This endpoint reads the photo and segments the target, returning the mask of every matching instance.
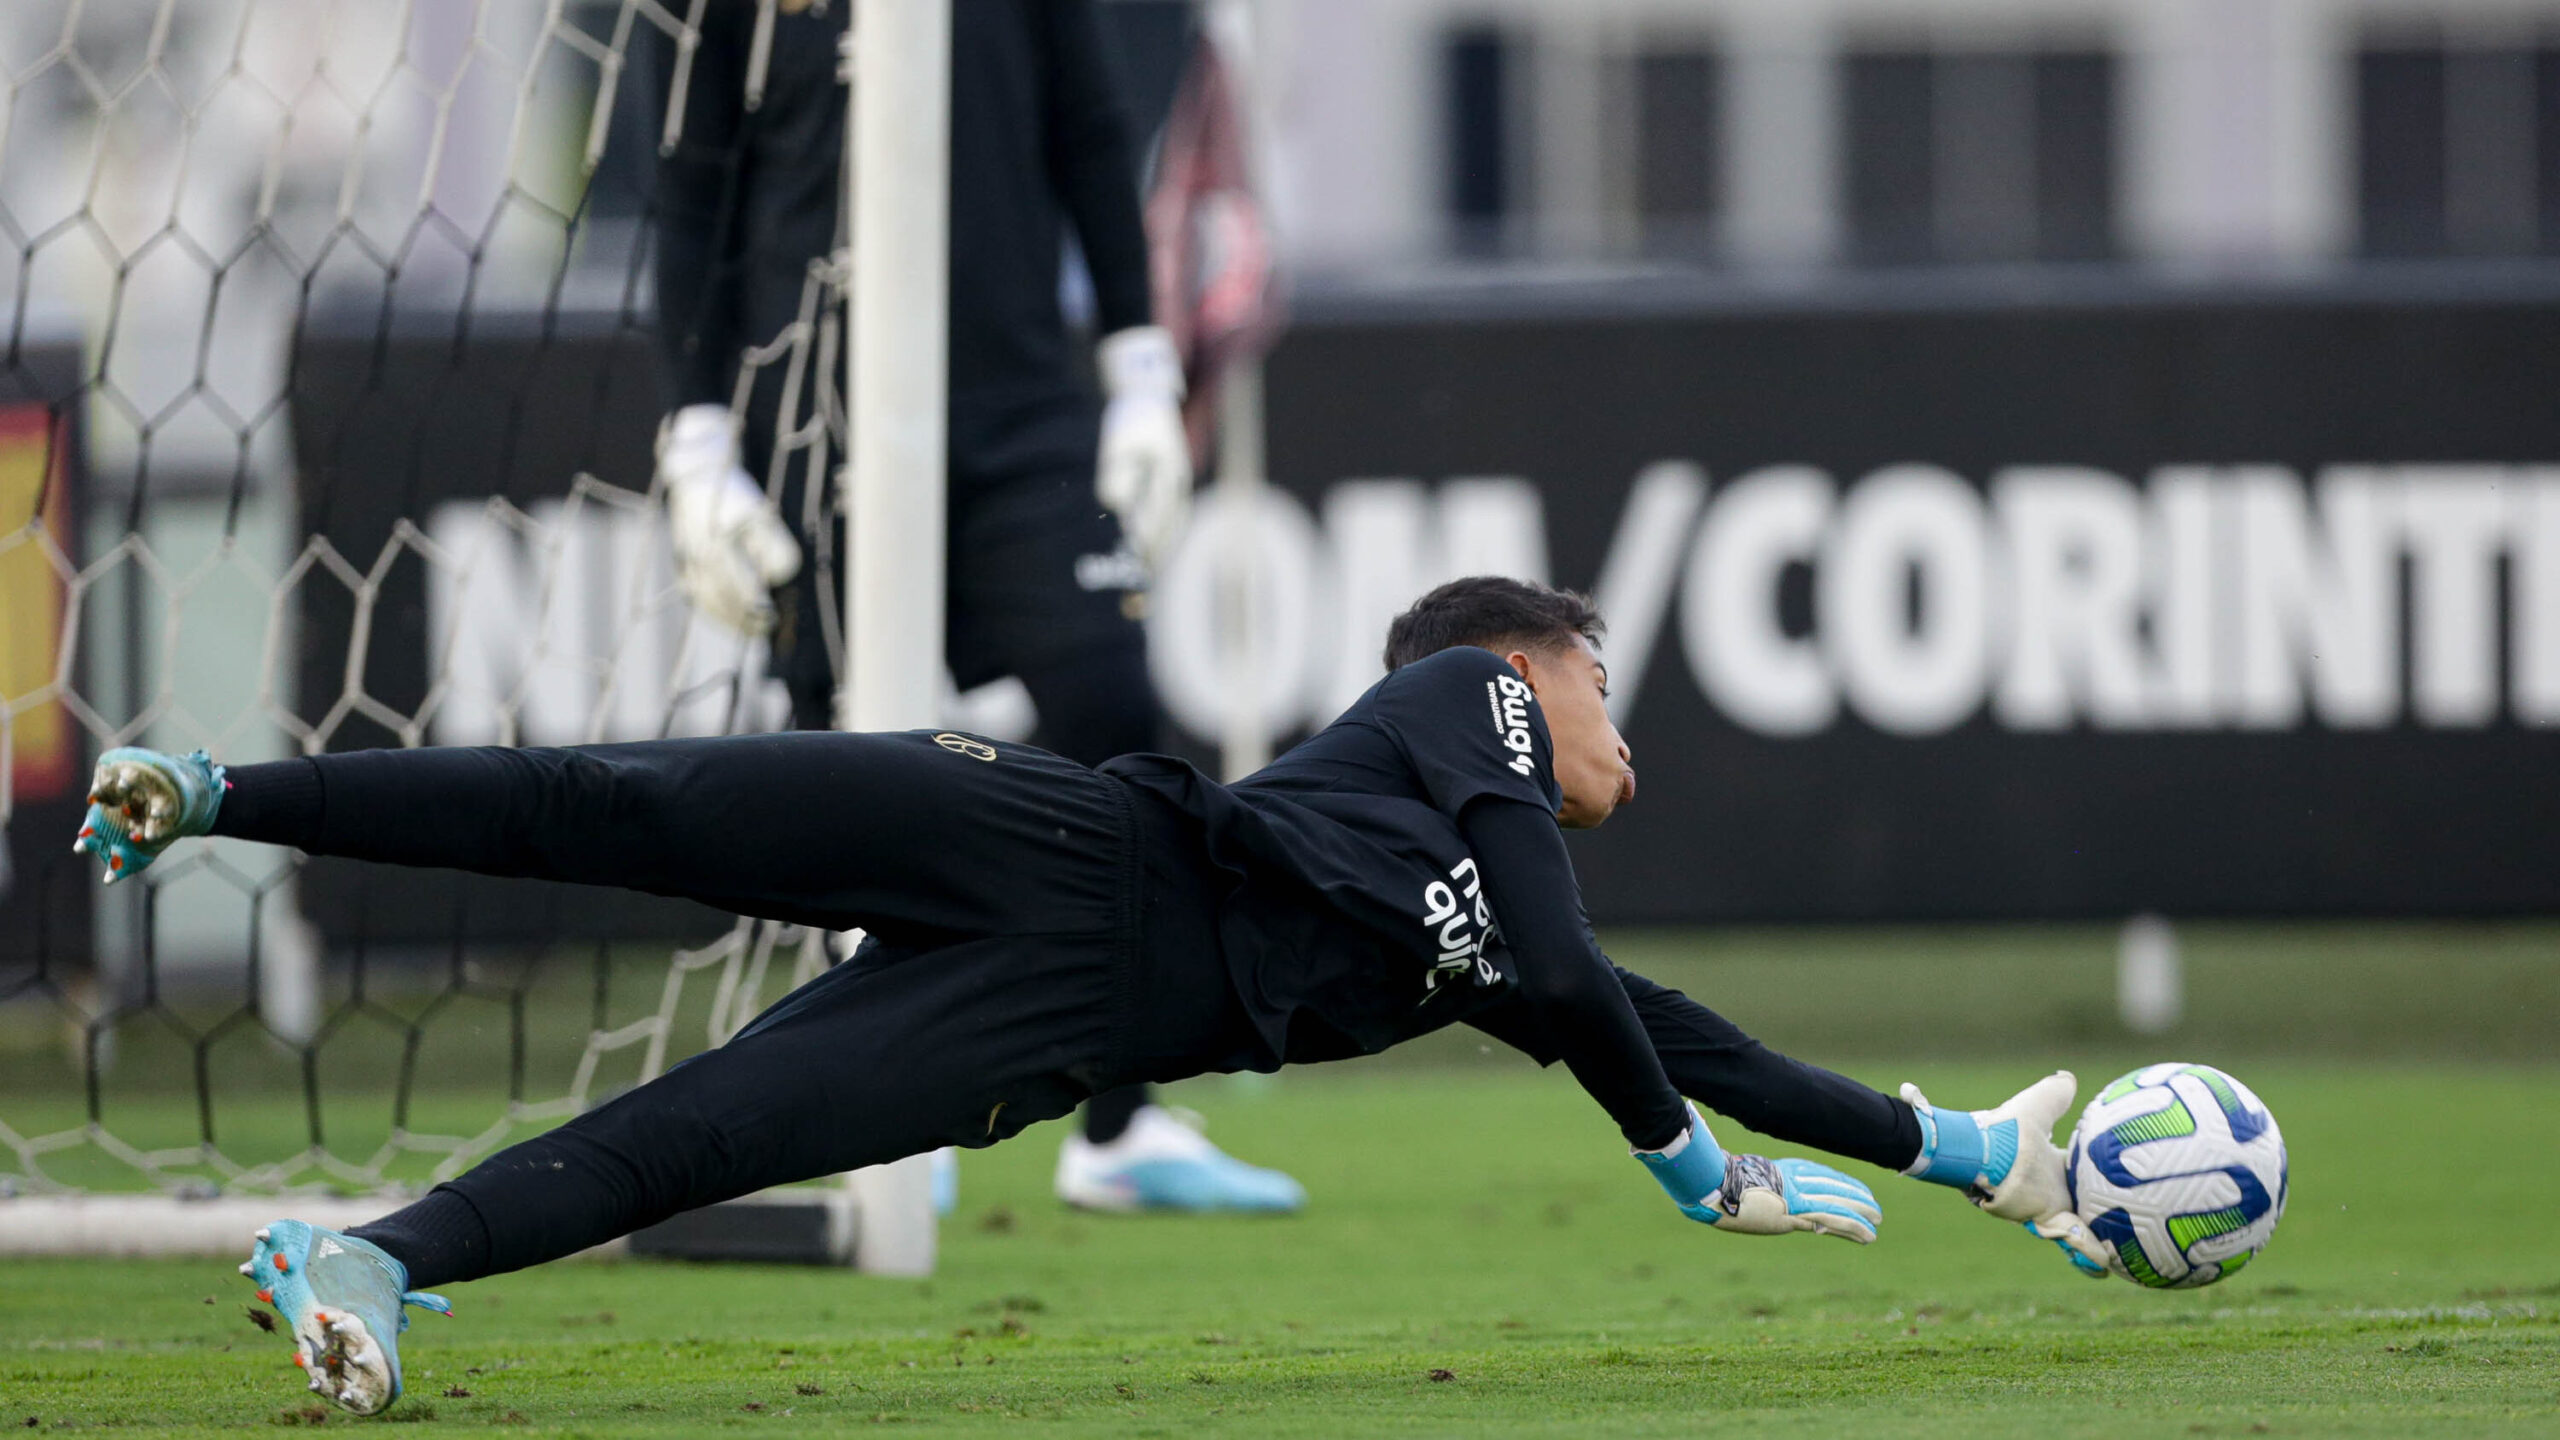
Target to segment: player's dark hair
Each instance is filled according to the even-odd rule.
[[[1383,661],[1391,671],[1447,649],[1468,645],[1495,650],[1528,649],[1550,652],[1568,646],[1576,635],[1596,645],[1606,630],[1604,620],[1592,599],[1583,593],[1505,577],[1477,576],[1447,582],[1424,595],[1390,624]]]

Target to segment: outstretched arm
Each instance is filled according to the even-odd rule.
[[[1098,330],[1105,335],[1151,323],[1149,260],[1139,198],[1137,149],[1104,47],[1097,13],[1091,0],[1048,0],[1039,9],[1051,60],[1046,140],[1052,188],[1073,223],[1094,288]]]
[[[1520,971],[1520,1006],[1578,1080],[1617,1119],[1634,1152],[1685,1214],[1703,1223],[1760,1235],[1812,1230],[1864,1243],[1873,1239],[1879,1212],[1866,1186],[1810,1161],[1724,1154],[1697,1113],[1679,1098],[1615,968],[1601,954],[1585,920],[1560,832],[1549,814],[1534,806],[1490,794],[1464,807],[1459,827],[1486,879],[1486,894]]]
[[[1091,0],[1047,0],[1040,8],[1050,59],[1046,140],[1051,187],[1073,222],[1094,290],[1100,344],[1095,358],[1106,399],[1097,458],[1096,495],[1119,519],[1129,542],[1150,563],[1162,556],[1182,529],[1192,487],[1191,456],[1180,408],[1184,392],[1182,361],[1169,333],[1152,322],[1149,255],[1139,199],[1137,154]]]
[[[1661,1150],[1688,1130],[1689,1116],[1629,999],[1584,923],[1569,857],[1554,819],[1525,803],[1488,795],[1467,806],[1459,818],[1462,835],[1482,871],[1497,927],[1513,952],[1519,972],[1519,1006],[1531,1017],[1579,1082],[1610,1114],[1635,1150]]]
[[[635,43],[635,75],[648,144],[661,146],[671,104],[684,106],[674,144],[659,151],[650,210],[662,379],[670,411],[698,404],[728,405],[739,349],[751,338],[738,334],[739,235],[745,54],[738,48],[740,17],[724,5],[705,11],[697,49],[689,59],[680,56],[675,38],[653,25],[643,25]]]
[[[1625,987],[1591,935],[1556,819],[1564,797],[1554,778],[1552,742],[1535,693],[1502,658],[1462,645],[1404,667],[1374,692],[1369,715],[1398,739],[1423,792],[1455,823],[1484,879],[1484,897],[1517,965],[1520,994],[1516,1002],[1546,1056],[1565,1060],[1579,1082],[1609,1111],[1643,1162],[1687,1216],[1705,1223],[1758,1234],[1810,1229],[1863,1241],[1873,1238],[1876,1207],[1864,1185],[1807,1161],[1724,1156],[1696,1113],[1679,1097]]]
[[[1775,1052],[1696,1000],[1637,973],[1611,967],[1671,1083],[1682,1093],[1762,1134],[1899,1171],[1909,1167],[1920,1149],[1921,1132],[1910,1105],[1844,1076]],[[1561,1057],[1530,1007],[1514,1002],[1471,1016],[1467,1023],[1547,1064]]]

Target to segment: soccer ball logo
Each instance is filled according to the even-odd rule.
[[[2067,1173],[2075,1211],[2110,1253],[2113,1271],[2150,1288],[2190,1288],[2208,1285],[2238,1272],[2264,1248],[2282,1215],[2287,1198],[2288,1162],[2281,1134],[2269,1110],[2245,1085],[2213,1067],[2172,1062],[2150,1065],[2110,1082],[2086,1107],[2070,1139]]]

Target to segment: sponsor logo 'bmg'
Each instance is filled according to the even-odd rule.
[[[1528,685],[1516,677],[1505,675],[1487,683],[1488,698],[1496,732],[1515,754],[1506,767],[1525,777],[1533,776],[1532,741],[1528,721],[1528,706],[1533,693]]]

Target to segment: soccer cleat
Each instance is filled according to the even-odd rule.
[[[1304,1187],[1285,1173],[1248,1165],[1231,1157],[1161,1106],[1141,1106],[1121,1135],[1102,1145],[1089,1141],[1079,1129],[1065,1139],[1054,1178],[1059,1199],[1079,1208],[1117,1212],[1145,1211],[1291,1213],[1305,1203]]]
[[[1905,1175],[1963,1190],[1977,1206],[1998,1217],[2032,1224],[2071,1210],[2063,1153],[2051,1138],[2057,1121],[2069,1110],[2076,1092],[2076,1080],[2069,1071],[2059,1071],[2036,1082],[1995,1109],[1965,1112],[1936,1109],[1913,1084],[1905,1084],[1900,1093],[1913,1109],[1923,1132],[1921,1150]]]
[[[397,1336],[407,1326],[407,1304],[450,1315],[450,1305],[439,1296],[407,1291],[405,1267],[368,1241],[285,1219],[258,1231],[252,1257],[239,1268],[286,1321],[295,1339],[295,1364],[305,1370],[310,1390],[361,1416],[380,1413],[401,1391]]]
[[[182,757],[139,747],[122,747],[103,753],[94,771],[87,812],[72,849],[99,856],[107,866],[106,883],[135,876],[178,838],[208,833],[220,806],[224,789],[224,770],[202,749]]]

